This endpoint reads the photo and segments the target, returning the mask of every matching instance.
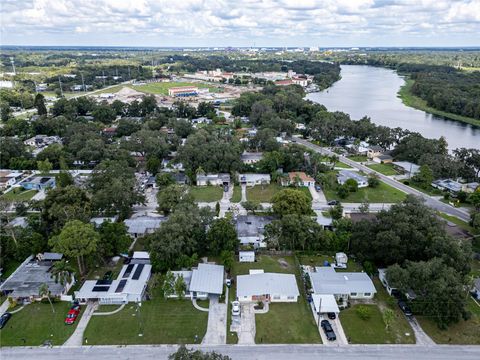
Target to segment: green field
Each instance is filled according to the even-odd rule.
[[[467,307],[471,314],[471,318],[466,321],[461,319],[458,323],[450,325],[447,330],[440,330],[436,324],[429,318],[421,316],[416,316],[416,317],[424,331],[438,344],[458,344],[465,345],[469,344],[474,345],[480,345],[480,306],[476,304],[472,298],[469,298]]]
[[[394,169],[392,164],[371,164],[373,165],[368,165],[367,167],[380,173],[388,176],[391,175],[398,175],[398,172]]]
[[[143,302],[138,312],[136,304],[130,303],[120,312],[110,316],[93,316],[90,321],[84,334],[84,339],[88,339],[88,345],[131,344],[191,344],[195,342],[195,335],[197,335],[197,342],[201,341],[206,332],[208,313],[195,309],[190,300],[165,300],[159,296],[151,300]]]
[[[328,200],[340,200],[347,203],[360,203],[366,200],[371,203],[396,203],[405,200],[406,194],[380,181],[380,185],[376,188],[364,187],[366,188],[360,188],[355,192],[350,194],[344,199],[340,199],[336,191],[331,189],[323,189],[325,195]]]
[[[190,193],[194,198],[196,202],[212,202],[221,201],[223,194],[223,188],[219,186],[197,186],[193,187],[190,187]]]
[[[386,329],[379,306],[370,304],[368,305],[355,305],[340,312],[340,321],[350,344],[398,344],[407,343],[411,344],[415,342],[413,331],[409,326],[404,317],[397,316],[394,321],[390,329]],[[356,310],[359,306],[364,306],[368,308],[370,313],[369,319],[365,320],[359,317]],[[405,336],[406,332],[410,336]]]
[[[65,325],[64,321],[70,307],[70,303],[66,302],[60,302],[54,303],[55,312],[53,314],[49,303],[35,303],[27,305],[20,312],[13,314],[11,318],[4,329],[0,330],[0,346],[19,346],[23,345],[30,346],[37,346],[42,345],[45,341],[50,340],[53,345],[62,345],[74,331],[78,321],[73,325]]]
[[[0,198],[7,201],[14,202],[28,201],[38,192],[35,190],[25,190],[22,188],[16,188],[2,195]]]
[[[231,200],[232,203],[240,203],[241,201],[241,187],[239,184],[238,186],[234,186],[233,190],[233,194]]]
[[[202,83],[177,82],[156,82],[154,83],[148,83],[144,85],[130,86],[132,89],[149,94],[168,95],[168,90],[173,87],[191,86],[195,86],[199,88],[208,88],[210,92],[219,92],[220,88],[210,85]]]
[[[286,189],[286,187],[283,187],[277,184],[271,184],[267,185],[257,185],[253,187],[247,187],[247,201],[254,201],[262,203],[267,203],[271,202],[273,196],[282,189]],[[309,189],[305,187],[298,187],[296,189],[306,194],[310,200],[312,198]]]
[[[416,96],[411,93],[411,88],[415,80],[407,79],[404,85],[399,90],[397,95],[402,101],[404,105],[411,107],[436,115],[450,119],[478,126],[480,126],[480,120],[475,119],[456,114],[445,112],[428,106],[426,101]]]

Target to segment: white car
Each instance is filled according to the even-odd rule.
[[[235,316],[240,316],[240,305],[239,301],[233,301],[232,304],[232,315]]]

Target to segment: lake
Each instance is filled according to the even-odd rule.
[[[306,98],[314,102],[322,104],[330,111],[340,111],[350,114],[351,118],[357,120],[367,115],[373,123],[394,128],[399,127],[419,133],[428,138],[434,138],[445,137],[451,149],[462,147],[480,149],[480,128],[427,113],[404,105],[396,93],[404,83],[404,79],[394,71],[389,69],[358,65],[341,65],[341,79],[331,87],[321,92],[307,94]]]

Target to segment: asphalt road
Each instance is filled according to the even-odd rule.
[[[415,195],[425,199],[426,205],[434,209],[455,217],[467,222],[470,221],[470,214],[464,210],[456,208],[450,205],[446,204],[404,184],[369,168],[368,167],[342,156],[338,156],[340,161],[352,167],[362,171],[368,174],[373,173],[377,175],[383,182],[397,189],[406,193]],[[321,147],[299,138],[295,138],[296,142],[307,147],[308,148],[322,154],[330,156],[334,155],[338,155],[327,149]]]
[[[420,360],[428,359],[435,360],[467,360],[480,359],[480,346],[455,346],[447,345],[443,346],[393,345],[356,345],[333,347],[313,344],[295,345],[240,345],[196,346],[205,351],[215,351],[229,356],[234,360],[314,360],[331,358],[363,360],[382,359],[409,360],[413,358]],[[1,360],[35,359],[40,360],[62,359],[97,360],[121,360],[125,359],[138,360],[166,360],[170,354],[176,350],[176,346],[172,345],[158,346],[126,346],[59,347],[49,348],[31,347],[1,348],[0,353]]]

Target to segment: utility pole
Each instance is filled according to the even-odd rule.
[[[102,70],[102,74],[103,84],[105,88],[105,79],[104,70]]]
[[[317,321],[317,326],[319,329],[320,332],[320,315],[321,307],[322,299],[320,296],[319,301],[319,307],[317,313],[318,314]]]
[[[82,84],[82,86],[85,93],[86,91],[86,89],[84,79],[83,73],[79,73],[81,74]]]
[[[60,88],[61,96],[62,98],[63,96],[63,92],[62,83],[59,75],[58,78]]]

